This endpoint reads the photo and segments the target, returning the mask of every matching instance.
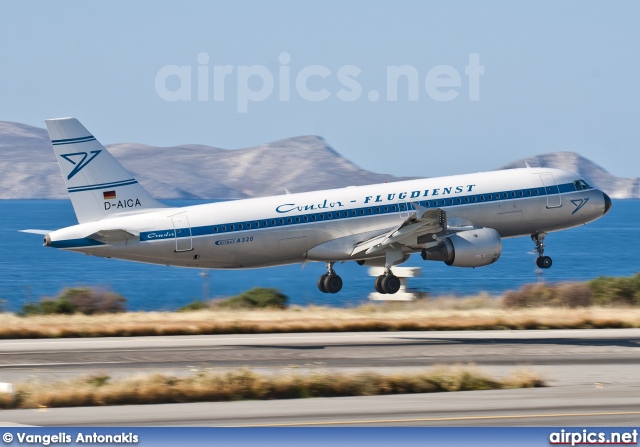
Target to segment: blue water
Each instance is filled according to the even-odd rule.
[[[107,288],[123,295],[130,310],[173,310],[203,296],[204,289],[209,289],[209,297],[231,296],[256,286],[279,288],[290,297],[290,303],[304,305],[313,303],[335,306],[349,306],[362,303],[373,289],[373,279],[368,276],[367,269],[351,262],[334,266],[344,281],[343,291],[335,295],[321,294],[316,287],[316,278],[326,270],[323,263],[309,263],[303,268],[299,265],[240,271],[209,271],[209,277],[201,277],[202,270],[141,264],[111,259],[104,259],[43,247],[41,235],[18,233],[19,229],[35,228],[53,230],[77,223],[70,201],[6,200],[0,202],[1,221],[0,230],[0,300],[5,300],[3,308],[16,311],[28,301],[58,294],[63,288],[71,286],[89,286]],[[603,275],[612,276],[630,275],[640,271],[640,200],[618,200],[605,217],[586,226],[549,234],[546,239],[546,253],[553,258],[553,267],[542,274],[544,281],[587,280]],[[486,267],[471,269],[449,267],[439,262],[425,262],[416,254],[404,266],[422,266],[423,276],[411,279],[410,285],[437,294],[469,295],[481,292],[498,293],[538,280],[532,241],[527,237],[504,240],[502,256],[497,263]],[[167,202],[173,205],[185,205],[197,202]]]

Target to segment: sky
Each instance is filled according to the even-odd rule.
[[[133,142],[155,145],[202,144],[231,149],[250,147],[293,136],[320,135],[337,151],[364,169],[401,176],[436,176],[489,170],[526,156],[564,150],[577,152],[621,177],[639,177],[640,167],[640,1],[538,1],[534,2],[392,1],[231,1],[8,1],[0,3],[0,119],[44,127],[43,119],[68,116],[77,117],[103,144]]]

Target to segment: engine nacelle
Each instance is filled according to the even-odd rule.
[[[422,250],[422,259],[429,260],[444,261],[448,266],[471,267],[477,267],[489,265],[498,260],[501,254],[501,238],[496,230],[489,228],[482,228],[480,229],[468,230],[456,233],[446,237],[438,246]]]

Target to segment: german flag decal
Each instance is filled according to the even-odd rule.
[[[107,200],[116,199],[116,192],[114,191],[105,191],[104,193],[103,191],[103,196],[104,200]]]

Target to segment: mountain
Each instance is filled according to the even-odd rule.
[[[323,138],[316,136],[301,136],[286,139],[247,149],[228,150],[202,145],[184,145],[173,147],[157,147],[134,143],[107,145],[108,150],[156,197],[163,199],[234,199],[282,194],[285,188],[297,192],[405,180],[409,178],[375,173],[360,168],[336,152]],[[0,121],[0,199],[64,199],[68,196],[45,129],[18,123]],[[599,187],[615,198],[640,198],[640,179],[617,178],[585,158],[571,152],[560,152],[527,158],[529,165],[555,167],[578,173],[590,183]],[[518,160],[503,168],[524,167],[524,160]]]
[[[501,169],[509,169],[525,166],[525,160],[531,167],[548,167],[562,169],[576,174],[585,180],[591,185],[597,187],[608,194],[610,197],[619,199],[630,198],[640,198],[640,178],[626,178],[616,177],[598,165],[576,153],[564,151],[562,152],[546,153],[515,161],[500,168]]]
[[[292,192],[298,192],[395,181],[409,179],[363,170],[340,155],[319,136],[300,136],[245,149],[228,150],[202,145],[184,145],[173,147],[157,147],[134,143],[113,144],[106,147],[138,181],[156,197],[162,199],[207,199],[222,198],[233,199],[283,194],[286,188]],[[26,199],[35,198],[60,199],[68,197],[46,130],[18,123],[0,122],[0,199]]]

